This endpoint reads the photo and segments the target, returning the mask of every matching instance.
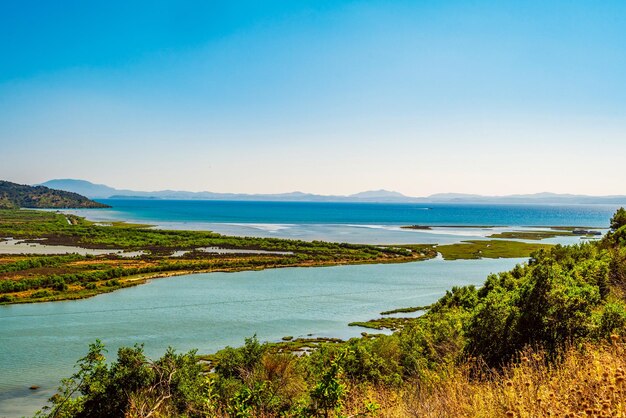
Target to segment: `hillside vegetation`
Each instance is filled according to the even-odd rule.
[[[392,335],[367,336],[345,342],[320,344],[310,355],[297,355],[305,342],[295,341],[282,344],[261,344],[253,336],[241,348],[227,348],[211,356],[198,357],[194,351],[180,355],[171,350],[156,362],[145,358],[141,346],[120,349],[113,364],[105,363],[105,348],[98,342],[93,344],[74,376],[66,380],[43,415],[58,417],[200,417],[217,416],[240,417],[346,417],[350,416],[421,417],[539,417],[626,416],[624,336],[626,329],[626,210],[620,209],[611,220],[611,230],[602,241],[565,247],[557,246],[535,252],[528,262],[506,272],[489,276],[481,289],[470,286],[454,288],[431,307],[426,315],[416,318]]]
[[[91,200],[85,197],[75,193],[52,189],[42,186],[36,186],[22,185],[0,180],[0,209],[29,208],[103,208],[108,206]]]

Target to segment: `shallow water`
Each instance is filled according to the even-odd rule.
[[[275,341],[287,335],[296,337],[312,335],[346,338],[359,335],[364,329],[346,326],[349,322],[366,320],[378,317],[380,312],[394,308],[430,304],[454,285],[482,284],[488,273],[507,270],[522,260],[514,259],[446,261],[435,259],[424,262],[308,268],[290,268],[248,272],[199,274],[154,280],[144,285],[84,300],[0,307],[0,416],[17,416],[31,413],[42,405],[55,388],[60,378],[71,374],[74,362],[86,353],[88,344],[98,338],[105,342],[112,356],[119,346],[143,342],[149,356],[160,356],[169,345],[181,350],[198,348],[201,353],[209,353],[228,345],[240,345],[244,338],[256,334],[260,340]],[[40,385],[42,389],[33,392],[26,389],[31,385]]]
[[[96,255],[115,254],[122,257],[135,257],[143,255],[145,251],[126,251],[115,249],[91,249],[73,246],[55,245],[49,245],[18,240],[11,238],[0,237],[0,254],[7,254],[16,255],[25,254],[48,255],[81,254],[79,255]]]

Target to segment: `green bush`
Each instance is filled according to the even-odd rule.
[[[31,296],[33,298],[40,298],[52,296],[52,294],[50,291],[46,290],[35,291]]]
[[[164,356],[155,362],[145,357],[142,346],[119,348],[117,356],[117,360],[109,365],[105,361],[105,348],[99,341],[90,345],[88,354],[77,363],[78,370],[72,377],[65,379],[57,394],[51,398],[52,406],[43,409],[37,416],[56,417],[77,417],[104,418],[122,416],[145,416],[156,412],[170,416],[206,416],[211,409],[210,400],[210,386],[207,379],[203,376],[201,367],[198,363],[194,351],[184,354],[178,354],[169,348]]]

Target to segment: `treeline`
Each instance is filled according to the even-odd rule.
[[[26,259],[8,263],[0,264],[0,273],[16,272],[30,269],[46,267],[56,267],[68,263],[88,258],[77,254],[68,254],[70,255],[57,256],[31,257]]]
[[[105,364],[101,344],[92,345],[88,356],[81,360],[79,372],[65,382],[46,414],[59,417],[134,416],[216,416],[245,417],[366,416],[380,409],[380,392],[395,396],[398,403],[406,396],[422,399],[440,384],[466,370],[478,381],[488,375],[492,380],[518,362],[544,364],[547,370],[558,368],[561,360],[573,349],[606,342],[617,345],[626,332],[626,211],[620,209],[612,219],[611,230],[602,241],[538,251],[526,264],[519,265],[510,271],[489,276],[483,287],[455,287],[431,307],[428,313],[392,335],[368,336],[338,344],[323,344],[309,355],[298,356],[287,350],[288,345],[260,344],[255,338],[247,339],[242,347],[224,349],[211,358],[209,367],[202,369],[194,352],[178,355],[170,351],[156,363],[146,359],[140,347],[120,349],[116,363]],[[579,387],[592,391],[586,394],[572,386],[571,391],[579,402],[580,413],[599,416],[615,403],[613,398],[598,398],[603,386],[581,381]],[[602,374],[608,393],[623,393],[610,382],[624,382],[624,371],[617,369],[614,377]],[[510,403],[515,410],[506,410],[506,416],[521,416],[514,397]],[[514,377],[515,383],[504,380],[497,384],[500,388],[524,381]],[[527,380],[524,387],[532,389],[534,382]],[[507,397],[500,408],[508,407]]]

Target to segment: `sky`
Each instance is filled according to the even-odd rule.
[[[548,191],[597,195],[626,194],[626,4],[623,0],[425,1],[337,1],[315,0],[212,1],[116,0],[94,2],[59,0],[7,0],[0,3],[0,178],[29,185],[56,178],[77,178],[126,189],[267,193],[298,191],[323,194],[345,194],[383,188],[414,196],[451,192],[497,195]]]

